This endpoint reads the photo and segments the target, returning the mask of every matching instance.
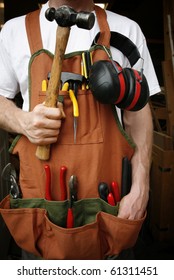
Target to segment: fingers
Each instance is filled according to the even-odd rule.
[[[119,209],[119,211],[117,217],[124,219],[133,220],[140,219],[144,216],[145,210],[146,209],[144,205],[143,207],[144,200],[143,202],[141,197],[136,197],[136,198],[130,194],[129,194],[125,196],[124,196],[120,202]]]
[[[54,108],[45,106],[44,104],[40,104],[35,107],[33,111],[34,112],[37,114],[38,114],[43,117],[45,117],[52,120],[61,120],[62,118],[63,105],[60,105],[60,103],[57,104],[61,107],[59,108],[60,107]]]
[[[62,102],[58,102],[58,107],[60,110],[62,118],[65,118],[66,116],[63,109],[63,103]]]
[[[63,111],[63,105],[59,104],[59,108],[53,108],[47,107],[42,104],[38,104],[33,110],[33,111],[28,113],[26,118],[24,122],[25,126],[25,133],[24,133],[31,142],[38,145],[45,145],[49,144],[54,143],[57,141],[61,126],[62,122],[62,118],[65,118],[65,115]]]

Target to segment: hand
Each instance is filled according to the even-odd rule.
[[[148,201],[149,195],[148,190],[148,186],[143,187],[142,185],[142,188],[138,188],[139,190],[139,192],[136,191],[136,192],[131,191],[128,195],[124,196],[120,202],[118,216],[120,218],[133,220],[140,219],[144,216],[146,209]]]
[[[54,143],[57,141],[61,126],[61,122],[62,118],[66,118],[63,112],[63,107],[62,103],[58,103],[58,108],[52,108],[44,106],[44,104],[40,104],[35,107],[32,112],[26,112],[24,115],[22,126],[24,131],[23,133],[29,140],[31,142],[38,145],[45,145],[49,144]]]

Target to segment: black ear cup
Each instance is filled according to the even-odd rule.
[[[89,86],[94,96],[100,103],[107,104],[109,103],[114,104],[116,103],[119,97],[120,93],[120,84],[119,80],[118,75],[115,75],[116,71],[111,62],[103,60],[101,60],[96,62],[91,66],[89,78]]]
[[[110,61],[102,60],[94,63],[90,70],[89,81],[89,85],[94,96],[100,103],[109,104],[116,104],[119,108],[127,110],[135,111],[139,110],[145,106],[148,101],[149,95],[149,89],[147,81],[144,75],[141,75],[141,73],[133,69],[129,68],[121,68],[116,62]]]

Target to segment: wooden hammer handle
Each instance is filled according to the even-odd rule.
[[[70,29],[69,27],[64,27],[58,26],[57,29],[56,36],[56,40],[55,53],[51,70],[51,74],[50,79],[48,84],[48,88],[46,94],[46,99],[44,105],[48,107],[57,107],[57,103],[59,92],[61,77],[62,66],[64,58],[65,51],[69,37]],[[36,156],[41,160],[49,160],[50,156],[50,145],[41,145],[43,146],[38,146],[36,150]]]

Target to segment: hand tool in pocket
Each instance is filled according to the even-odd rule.
[[[48,81],[44,80],[42,82],[42,92],[46,92],[47,88],[47,82]]]
[[[61,190],[60,199],[62,201],[67,199],[67,195],[66,182],[66,175],[67,167],[65,166],[61,166],[60,169],[60,192]]]
[[[7,181],[9,182],[10,186],[10,195],[11,195],[13,199],[22,198],[22,194],[19,187],[17,183],[17,176],[16,171],[14,167],[11,163],[8,163],[3,169],[1,176],[2,180]]]
[[[82,53],[82,59],[84,70],[83,70],[85,78],[88,79],[89,77],[90,67],[91,69],[92,64],[92,60],[91,53],[88,51],[86,51]]]
[[[109,189],[107,184],[104,182],[100,182],[98,186],[98,190],[100,198],[107,202],[107,197],[109,193]]]
[[[70,32],[70,27],[73,25],[77,25],[79,28],[90,29],[93,27],[95,21],[95,17],[93,13],[83,12],[76,12],[70,7],[64,5],[60,7],[56,10],[55,8],[48,8],[45,14],[46,18],[50,21],[56,20],[58,25],[56,35],[56,40],[55,53],[51,70],[51,74],[46,94],[45,106],[50,107],[57,107],[58,92],[59,92],[62,67],[65,51],[67,44]],[[43,145],[38,147],[36,151],[36,155],[39,159],[44,160],[48,160],[50,156],[50,145]]]
[[[77,177],[74,175],[73,174],[70,178],[69,183],[69,202],[70,202],[67,215],[67,228],[71,228],[74,227],[74,221],[73,208],[73,204],[77,199]]]
[[[104,182],[100,182],[98,186],[98,190],[100,198],[107,202],[111,205],[114,206],[115,204],[114,196],[113,196],[112,192],[110,192],[108,185]]]
[[[73,105],[73,109],[74,125],[74,143],[76,143],[77,126],[77,119],[79,116],[79,109],[77,100],[73,90],[70,88],[69,87],[69,82],[65,82],[62,87],[62,91],[67,91],[69,88],[69,92],[68,90],[70,98]]]
[[[115,206],[116,205],[114,197],[112,193],[113,192],[109,192],[107,198],[108,205],[109,204],[113,206]]]
[[[77,119],[79,116],[79,110],[78,103],[73,90],[71,89],[69,89],[69,95],[73,105],[73,109],[74,125],[74,143],[76,143],[77,127]]]
[[[89,88],[88,83],[87,85],[88,82],[89,74],[92,63],[92,59],[91,54],[89,51],[86,51],[82,53],[82,66],[83,68],[82,73],[83,73],[85,77],[87,82],[86,84],[87,84],[86,86],[87,90]]]
[[[112,181],[111,184],[111,190],[112,192],[116,203],[120,201],[120,193],[118,183],[116,181]]]
[[[46,176],[45,187],[45,199],[47,200],[51,200],[51,173],[50,166],[48,165],[44,165],[45,172]]]
[[[68,82],[69,86],[69,93],[73,106],[74,126],[74,143],[76,143],[77,127],[77,119],[79,116],[79,110],[77,98],[78,87],[81,85],[84,80],[84,76],[78,74],[67,72],[62,72],[61,76],[61,80],[63,84],[62,90],[64,89],[66,90],[65,84],[66,85]]]
[[[75,94],[77,93],[75,89],[74,89],[74,85],[76,85],[77,87],[81,85],[83,82],[85,78],[83,75],[78,74],[70,72],[62,72],[61,75],[61,81],[63,85],[67,82],[70,84],[72,84],[73,85],[72,89],[73,88],[75,92]]]
[[[131,176],[131,163],[127,157],[124,157],[122,160],[122,175],[121,192],[121,198],[122,198],[130,192],[131,185],[132,181]]]

